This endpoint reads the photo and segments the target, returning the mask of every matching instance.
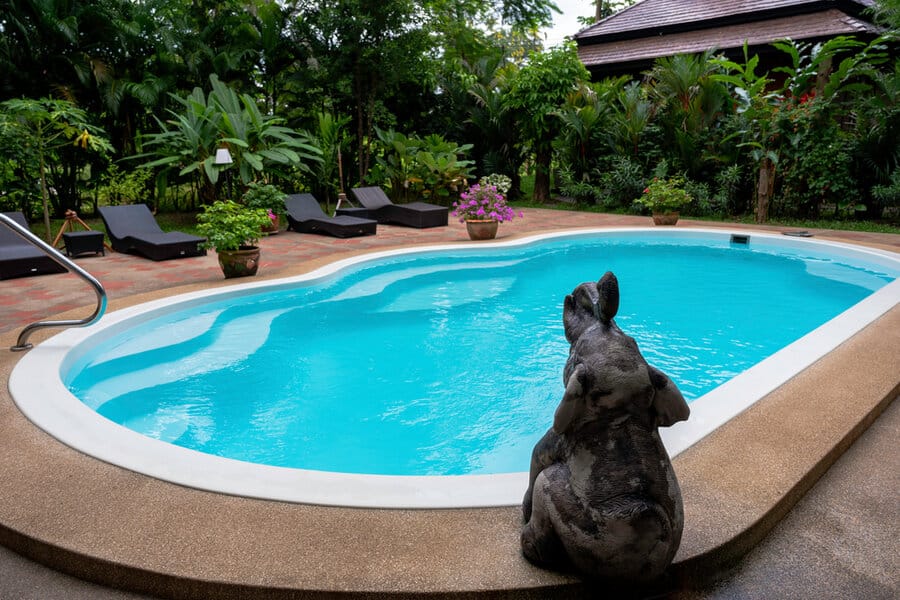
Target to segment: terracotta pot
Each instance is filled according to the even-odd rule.
[[[266,225],[262,228],[262,232],[263,232],[269,235],[273,235],[279,233],[279,219],[278,215],[273,215],[275,216],[270,217],[271,223]]]
[[[471,240],[482,240],[495,239],[499,225],[499,222],[495,220],[466,220],[466,226],[468,234]]]
[[[219,264],[224,274],[225,278],[232,278],[255,275],[258,269],[260,254],[260,249],[255,246],[250,247],[241,247],[239,250],[231,251],[222,250],[217,252]]]
[[[679,218],[680,214],[679,212],[675,211],[674,212],[660,213],[653,213],[652,217],[655,225],[671,226],[676,224]]]

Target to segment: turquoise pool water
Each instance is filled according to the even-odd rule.
[[[636,339],[647,360],[671,376],[689,399],[696,398],[814,329],[894,279],[898,274],[883,266],[843,260],[816,249],[791,250],[768,242],[745,245],[698,237],[621,235],[544,241],[521,247],[447,251],[394,257],[358,265],[322,280],[214,300],[148,318],[82,351],[62,375],[72,393],[103,416],[147,436],[206,453],[262,464],[337,472],[401,475],[503,474],[527,470],[531,447],[548,426],[563,389],[561,372],[568,352],[561,325],[562,298],[581,282],[598,279],[607,269],[617,273],[622,294],[617,324]]]

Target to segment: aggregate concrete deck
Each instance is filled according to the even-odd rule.
[[[0,543],[30,558],[91,581],[164,597],[277,598],[355,595],[538,597],[588,595],[593,591],[571,577],[534,568],[518,552],[518,508],[435,510],[368,510],[296,505],[224,496],[176,486],[96,461],[60,444],[26,421],[2,388],[0,404]],[[715,576],[754,546],[896,396],[900,382],[900,307],[895,307],[875,323],[675,460],[685,500],[685,535],[666,589],[683,589],[696,580]],[[191,288],[223,285],[213,256],[158,264],[121,254],[78,261],[109,286],[112,309]],[[337,255],[407,244],[464,241],[463,226],[453,223],[447,229],[416,231],[380,226],[376,237],[344,241],[286,232],[263,241],[263,278],[304,272]],[[0,282],[0,343],[11,346],[15,331],[33,317],[88,304],[64,274]],[[646,219],[533,210],[520,222],[502,225],[502,235],[530,233],[538,228],[646,224]],[[846,241],[865,242],[898,251],[900,236],[814,232]],[[18,355],[0,354],[0,378],[6,381]]]

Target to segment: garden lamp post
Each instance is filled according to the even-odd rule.
[[[233,160],[229,150],[227,147],[219,147],[216,151],[214,162],[215,165],[222,166],[233,164]],[[228,187],[228,192],[229,200],[231,195],[230,178],[228,171],[226,169],[225,174],[225,183]]]

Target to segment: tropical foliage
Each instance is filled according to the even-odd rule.
[[[509,178],[508,200],[521,198],[523,177],[534,181],[533,199],[545,203],[560,194],[610,210],[630,211],[652,178],[681,178],[693,200],[686,210],[710,213],[814,217],[824,212],[844,217],[897,218],[900,153],[900,62],[886,50],[898,34],[898,0],[877,0],[872,15],[886,29],[885,38],[869,43],[843,37],[812,45],[787,41],[775,43],[776,60],[769,64],[748,50],[743,56],[712,53],[664,58],[640,76],[591,82],[571,42],[543,49],[538,31],[552,19],[552,0],[324,0],[68,1],[0,0],[0,208],[60,216],[68,209],[92,210],[99,204],[142,200],[162,210],[195,210],[227,195],[237,199],[254,183],[291,191],[309,191],[330,204],[345,189],[360,184],[383,185],[397,202],[421,199],[448,204],[472,181],[492,172]],[[586,6],[596,19],[631,3],[622,0]],[[227,147],[233,162],[216,164],[216,150]]]
[[[461,158],[471,149],[471,145],[459,146],[455,143],[444,140],[442,136],[435,134],[423,138],[409,137],[399,132],[376,130],[379,142],[378,147],[377,166],[370,174],[370,181],[377,184],[385,183],[393,200],[407,202],[418,198],[446,203],[463,186],[470,175],[471,161]]]
[[[172,96],[183,108],[179,111],[169,110],[170,118],[165,122],[157,120],[159,131],[147,135],[142,141],[146,153],[135,158],[155,158],[144,164],[144,168],[162,168],[157,182],[163,194],[168,184],[170,174],[175,172],[179,178],[188,175],[193,176],[192,182],[199,186],[201,198],[208,202],[216,199],[215,187],[223,170],[234,169],[241,184],[246,185],[258,179],[266,180],[274,176],[287,176],[292,168],[312,172],[310,163],[321,160],[321,152],[306,135],[281,125],[283,120],[273,116],[264,116],[248,93],[239,96],[212,74],[210,78],[212,89],[207,97],[199,87],[187,97]],[[216,151],[221,145],[229,148],[232,162],[224,165],[216,164]]]
[[[574,44],[567,43],[542,53],[532,53],[528,62],[514,77],[503,102],[510,110],[518,112],[517,123],[522,136],[522,142],[530,147],[534,156],[535,174],[534,199],[540,203],[550,198],[550,170],[552,158],[552,141],[561,131],[562,125],[554,113],[576,86],[589,80],[589,74],[578,58]]]
[[[868,44],[840,36],[817,45],[786,41],[772,45],[783,57],[780,67],[764,72],[759,57],[746,50],[742,61],[707,54],[660,59],[641,83],[612,80],[588,84],[588,89],[570,94],[562,108],[555,113],[564,126],[557,141],[558,177],[561,191],[581,202],[594,202],[610,209],[627,209],[653,177],[679,176],[694,199],[688,210],[722,214],[753,213],[761,223],[771,215],[811,218],[826,212],[837,217],[897,218],[898,205],[890,192],[892,176],[900,163],[900,138],[898,134],[898,62],[889,60],[884,38]]]
[[[109,143],[102,135],[102,131],[90,124],[87,113],[70,102],[48,98],[38,100],[24,99],[11,99],[0,104],[0,137],[7,140],[14,140],[18,151],[8,154],[7,165],[13,174],[18,171],[27,175],[27,179],[38,181],[46,230],[49,238],[51,203],[58,214],[69,208],[48,182],[48,174],[55,169],[53,157],[58,153],[69,152],[73,162],[78,161],[84,151],[107,152],[111,150]],[[64,177],[56,177],[57,184],[72,180]]]

